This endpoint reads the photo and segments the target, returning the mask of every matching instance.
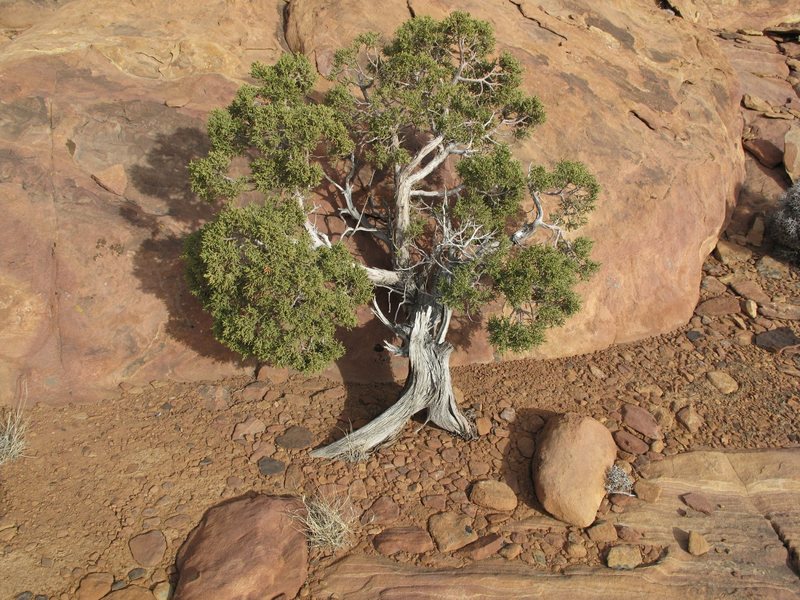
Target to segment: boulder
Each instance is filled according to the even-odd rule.
[[[550,418],[540,435],[532,464],[534,487],[537,496],[543,507],[556,518],[579,527],[587,527],[593,522],[600,504],[605,494],[605,478],[616,457],[617,448],[611,434],[606,427],[594,419],[570,413]]]
[[[383,2],[379,11],[363,0],[270,2],[208,0],[201,15],[190,0],[19,2],[31,11],[2,11],[14,24],[0,28],[0,100],[0,191],[4,204],[4,232],[0,250],[0,373],[6,382],[28,372],[31,396],[47,402],[87,401],[105,396],[123,382],[140,385],[156,379],[195,381],[252,374],[253,363],[245,363],[214,340],[209,320],[185,286],[181,254],[183,237],[210,217],[215,209],[193,196],[186,177],[186,163],[206,152],[205,122],[210,109],[228,104],[255,60],[271,63],[287,48],[307,54],[321,73],[329,72],[334,50],[365,30],[391,32],[410,15],[406,0]],[[687,321],[695,305],[702,262],[712,246],[743,176],[737,82],[711,34],[644,3],[623,7],[581,0],[577,4],[510,2],[489,5],[475,0],[414,2],[415,14],[440,16],[459,8],[493,23],[501,50],[509,50],[523,62],[527,90],[540,94],[548,113],[547,123],[515,150],[521,159],[551,165],[555,156],[585,161],[603,185],[602,202],[582,233],[597,240],[593,256],[603,270],[583,287],[584,310],[565,325],[537,355],[550,356],[582,353],[671,330]],[[371,351],[385,333],[366,307],[359,313],[363,326],[343,337],[351,353],[337,367],[350,379],[392,378],[399,367],[384,354]],[[475,335],[473,322],[455,321],[453,365],[494,359],[485,335]],[[13,386],[0,386],[0,402],[8,400]],[[681,173],[682,187],[674,184],[675,173]]]
[[[190,600],[212,598],[216,600],[260,600],[264,598],[295,597],[306,578],[308,553],[306,540],[295,517],[303,511],[303,504],[297,499],[256,495],[223,503],[208,510],[200,523],[190,534],[178,554],[176,563],[179,573],[174,600]]]

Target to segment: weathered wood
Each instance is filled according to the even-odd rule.
[[[439,343],[433,332],[432,306],[416,312],[409,342],[410,371],[400,398],[395,404],[368,424],[333,443],[312,452],[312,456],[326,458],[348,457],[355,458],[363,457],[375,448],[395,438],[413,415],[428,408],[428,420],[448,431],[460,436],[469,438],[474,436],[474,427],[458,408],[453,391],[449,368],[449,358],[453,348],[448,342]]]

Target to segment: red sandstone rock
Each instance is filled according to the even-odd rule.
[[[11,84],[0,86],[0,148],[5,235],[0,244],[0,295],[5,308],[0,318],[0,374],[6,382],[28,372],[31,396],[50,402],[95,399],[125,381],[140,384],[156,379],[201,380],[246,374],[253,369],[212,339],[209,320],[184,286],[181,239],[213,213],[213,208],[198,201],[187,187],[186,163],[206,151],[205,122],[209,109],[227,104],[255,59],[270,63],[283,51],[281,11],[269,3],[209,1],[200,15],[189,0],[120,3],[115,0],[75,0],[37,11],[36,26],[1,44],[0,77]],[[603,186],[602,202],[582,233],[597,240],[592,257],[602,264],[602,271],[583,287],[584,310],[556,332],[538,355],[569,355],[663,332],[685,323],[695,306],[702,261],[712,247],[743,174],[739,134],[738,84],[712,35],[680,19],[667,19],[655,5],[641,4],[621,10],[612,4],[584,2],[571,6],[434,0],[415,4],[415,14],[441,16],[457,8],[493,22],[501,50],[509,50],[523,62],[527,90],[540,94],[548,113],[548,122],[516,150],[520,159],[551,165],[554,156],[585,161]],[[329,72],[333,51],[366,29],[391,32],[410,15],[405,0],[382,3],[379,11],[364,1],[297,0],[288,5],[286,36],[290,49],[306,53],[323,73]],[[393,378],[402,367],[371,348],[386,335],[365,306],[359,315],[367,325],[343,336],[351,354],[336,367],[349,379]],[[453,365],[494,359],[484,334],[476,334],[472,323],[455,319]],[[90,178],[117,164],[129,179],[123,191],[121,178],[107,191]],[[673,185],[676,172],[690,187]],[[691,94],[683,93],[685,81],[693,81]]]
[[[174,600],[203,600],[211,597],[217,600],[258,600],[282,596],[294,598],[306,579],[308,551],[305,538],[293,516],[303,510],[302,503],[295,499],[259,495],[242,498],[216,506],[208,511],[199,525],[193,530],[180,550],[176,561],[179,574]]]
[[[385,530],[376,536],[373,540],[373,545],[378,552],[384,555],[390,556],[401,551],[411,554],[420,554],[434,550],[434,545],[430,535],[420,527],[412,526],[410,527],[397,527]]]
[[[660,439],[662,436],[661,430],[655,418],[646,410],[638,406],[630,404],[625,404],[622,409],[623,420],[626,425],[638,432],[652,439]]]
[[[617,430],[613,435],[615,441],[619,448],[626,452],[633,454],[645,454],[649,449],[648,444],[634,435],[624,430]]]

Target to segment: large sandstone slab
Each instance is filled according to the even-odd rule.
[[[396,0],[383,3],[380,11],[365,11],[361,0],[294,0],[288,9],[287,36],[289,46],[310,56],[325,73],[334,41],[366,29],[389,33],[412,13],[440,18],[456,8],[493,23],[500,49],[511,51],[524,64],[526,88],[542,97],[549,120],[516,150],[521,160],[549,164],[561,157],[571,156],[588,164],[603,185],[602,198],[583,233],[596,240],[594,256],[603,266],[595,278],[581,288],[585,308],[564,327],[549,334],[549,342],[532,356],[555,356],[582,353],[670,330],[688,321],[696,302],[702,261],[711,250],[743,176],[738,81],[710,32],[643,3],[538,2],[414,1]],[[452,364],[494,360],[494,355],[484,336],[475,331],[475,323],[456,321],[452,330],[457,349]],[[365,352],[360,358],[377,362]],[[360,339],[363,349],[373,347]]]
[[[545,598],[598,599],[639,598],[663,599],[690,596],[694,599],[714,599],[723,597],[787,599],[800,599],[796,561],[800,528],[800,449],[749,451],[739,453],[695,452],[668,458],[653,465],[649,476],[663,491],[656,502],[631,505],[615,520],[644,533],[647,544],[667,547],[666,556],[656,564],[627,571],[595,567],[572,568],[561,574],[545,574],[532,568],[509,566],[506,561],[489,560],[460,569],[421,569],[391,561],[363,556],[350,556],[328,568],[312,592],[313,597],[328,598],[335,594],[341,600],[422,598],[487,600],[500,597],[527,600]],[[709,517],[690,510],[680,497],[690,492],[702,493],[718,506]],[[712,547],[709,552],[698,558],[688,552],[689,530],[700,532]]]
[[[711,29],[719,29],[734,30],[741,29],[762,30],[768,27],[782,23],[800,20],[800,9],[795,3],[784,0],[730,0],[723,2],[716,0],[669,0],[666,4],[678,10],[683,17]]]
[[[210,323],[186,289],[180,257],[183,237],[212,215],[212,208],[197,201],[188,188],[185,164],[205,151],[204,122],[210,108],[228,103],[253,60],[272,61],[288,47],[311,55],[321,73],[329,68],[332,50],[367,28],[389,33],[413,12],[440,16],[456,8],[494,23],[501,46],[517,55],[527,69],[526,86],[542,96],[550,119],[519,151],[520,158],[548,164],[564,156],[586,161],[605,188],[598,210],[583,233],[598,240],[594,256],[604,267],[582,290],[585,310],[556,333],[537,355],[552,356],[586,352],[672,329],[688,320],[696,303],[702,261],[713,246],[742,174],[737,82],[710,33],[647,4],[572,2],[389,1],[378,10],[362,0],[303,0],[283,1],[210,0],[200,13],[190,0],[144,0],[122,4],[114,0],[74,0],[60,4],[15,0],[0,10],[0,80],[0,194],[4,200],[4,232],[0,252],[0,400],[7,403],[15,378],[26,374],[32,399],[49,402],[97,399],[123,382],[141,384],[156,379],[199,380],[242,374],[253,368],[222,348],[210,335]],[[354,352],[335,367],[349,378],[390,379],[403,368],[371,349],[386,335],[364,306],[361,329],[345,337]],[[455,364],[494,360],[493,351],[471,322],[454,324]]]
[[[121,3],[110,0],[76,0],[62,4],[17,0],[0,8],[0,23],[15,34],[0,45],[0,195],[4,201],[4,233],[0,248],[0,401],[6,400],[16,376],[27,374],[31,398],[47,402],[94,399],[123,382],[145,383],[154,379],[211,379],[245,372],[241,361],[218,344],[209,333],[209,323],[183,283],[182,237],[213,213],[193,197],[188,186],[186,163],[206,150],[204,118],[212,107],[227,103],[254,59],[272,60],[281,53],[281,2],[210,2],[201,16],[188,0]]]
[[[193,530],[180,550],[176,560],[179,576],[174,596],[175,600],[261,600],[265,598],[294,598],[306,579],[308,554],[306,538],[297,519],[304,509],[299,499],[259,495],[235,499],[211,508],[197,527]]]

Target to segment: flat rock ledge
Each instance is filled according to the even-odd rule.
[[[368,600],[375,598],[435,598],[445,600],[463,598],[467,589],[471,600],[514,598],[523,600],[565,596],[573,599],[662,598],[681,597],[688,589],[696,599],[728,597],[786,599],[800,599],[797,556],[800,537],[800,449],[729,452],[700,451],[674,456],[653,465],[647,474],[663,491],[655,503],[640,503],[625,510],[624,523],[645,533],[649,544],[661,544],[668,550],[658,563],[629,570],[614,570],[603,567],[583,567],[560,574],[543,573],[528,567],[509,565],[501,559],[489,559],[461,569],[422,569],[386,559],[359,555],[348,556],[329,567],[311,593],[315,599]],[[689,493],[703,494],[718,506],[711,516],[689,509],[680,498]],[[710,547],[703,556],[691,556],[688,542],[690,531],[701,533]]]

